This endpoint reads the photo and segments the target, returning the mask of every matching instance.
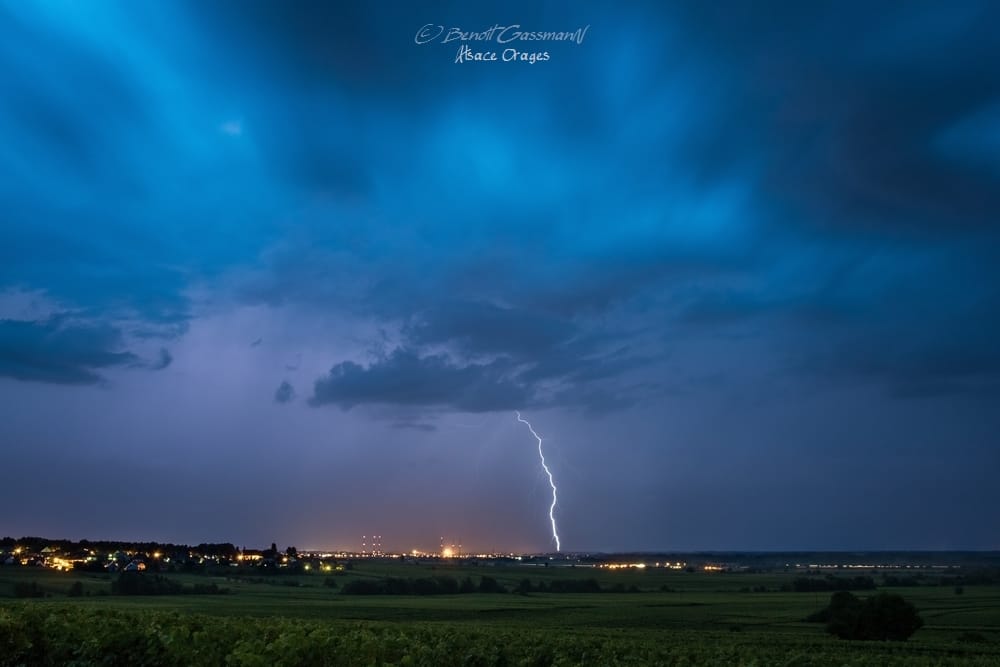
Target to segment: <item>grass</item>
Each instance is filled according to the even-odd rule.
[[[298,619],[339,627],[354,627],[359,623],[405,629],[436,628],[441,631],[515,633],[542,643],[549,636],[599,643],[674,646],[681,652],[685,641],[707,643],[725,654],[726,646],[738,653],[756,645],[797,665],[794,656],[841,655],[845,661],[878,662],[891,655],[907,661],[958,659],[1000,665],[1000,587],[968,585],[960,596],[948,585],[890,589],[916,605],[926,625],[904,644],[842,642],[826,635],[821,625],[803,622],[804,617],[827,604],[829,593],[780,592],[795,575],[788,573],[752,574],[685,572],[657,570],[611,572],[585,568],[420,566],[399,564],[364,563],[336,577],[337,589],[322,585],[330,574],[322,573],[271,577],[264,583],[236,580],[221,575],[167,574],[182,583],[215,583],[232,591],[226,595],[119,597],[104,594],[111,588],[109,575],[10,567],[0,568],[0,610],[23,606],[140,612],[156,611],[224,618]],[[492,576],[512,589],[521,579],[539,580],[596,578],[603,587],[637,586],[639,593],[531,594],[473,594],[442,596],[353,596],[339,593],[343,583],[357,578],[438,576],[466,577]],[[48,596],[21,602],[10,597],[17,582],[36,581]],[[76,580],[82,583],[85,596],[72,598],[65,594]],[[762,586],[768,592],[748,592]]]

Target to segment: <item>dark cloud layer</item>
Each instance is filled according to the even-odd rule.
[[[120,331],[105,325],[93,325],[74,323],[59,316],[43,321],[0,320],[0,375],[20,380],[64,384],[95,384],[102,381],[101,369],[139,364],[139,358],[131,352],[122,350],[122,337]]]
[[[293,386],[287,381],[282,381],[281,383],[275,391],[274,396],[275,403],[283,404],[291,402],[296,396]]]
[[[436,431],[437,427],[433,424],[425,422],[403,421],[397,421],[392,423],[392,429],[412,430],[430,433]]]
[[[936,449],[960,440],[982,469],[1000,382],[1000,80],[999,5],[985,0],[942,4],[641,2],[612,7],[588,3],[522,3],[511,5],[382,3],[377,11],[335,3],[218,2],[4,4],[0,12],[0,178],[0,374],[5,392],[45,403],[68,385],[95,385],[116,367],[140,367],[122,404],[180,382],[173,419],[211,431],[214,401],[270,400],[283,419],[300,419],[326,444],[330,420],[347,429],[382,419],[381,438],[451,443],[450,413],[530,410],[555,415],[550,429],[590,437],[579,418],[615,442],[636,443],[646,482],[604,481],[609,492],[627,499],[671,469],[682,438],[719,448],[701,482],[731,501],[743,487],[743,470],[725,469],[726,456],[775,446],[790,431],[810,457],[823,454],[808,423],[829,431],[844,423],[876,468],[900,461],[890,443],[906,443],[913,479],[934,476]],[[590,27],[584,44],[545,44],[553,57],[546,63],[454,64],[455,44],[414,44],[416,29],[429,22],[471,31],[515,22],[530,30]],[[812,472],[776,453],[775,475],[807,489]],[[876,415],[861,423],[844,416],[846,397],[864,396]],[[605,467],[594,444],[595,460],[581,466],[579,490]],[[757,420],[772,399],[789,422]],[[916,425],[924,415],[941,416],[936,436]],[[40,313],[16,314],[27,298],[46,302]],[[669,430],[694,414],[703,419],[683,434]],[[234,417],[233,441],[251,437]]]
[[[715,334],[726,315],[778,317],[767,326],[798,339],[797,352],[841,346],[857,380],[883,375],[890,386],[911,381],[902,363],[864,361],[911,330],[919,304],[896,319],[881,317],[865,290],[897,299],[900,280],[911,280],[906,300],[918,294],[919,261],[940,269],[934,253],[972,269],[933,298],[992,300],[998,278],[994,254],[979,249],[996,242],[1000,204],[997,165],[981,155],[997,128],[997,50],[989,28],[998,11],[992,2],[966,2],[952,8],[888,7],[874,11],[860,2],[807,8],[779,1],[760,6],[641,5],[609,11],[588,6],[509,11],[521,24],[592,25],[587,44],[559,48],[553,67],[495,68],[487,75],[452,65],[446,45],[416,46],[411,39],[427,13],[400,3],[386,17],[330,5],[310,9],[223,3],[140,12],[131,20],[190,26],[188,47],[162,41],[144,45],[147,69],[108,58],[87,40],[59,37],[39,15],[6,9],[8,85],[19,92],[0,120],[54,184],[82,174],[92,181],[90,191],[39,204],[37,179],[12,192],[2,245],[10,253],[0,280],[34,287],[112,318],[136,312],[161,336],[183,332],[190,284],[263,259],[264,270],[238,289],[249,302],[303,303],[404,325],[405,345],[425,357],[445,347],[458,357],[496,355],[531,365],[538,380],[549,379],[551,365],[580,366],[608,350],[579,343],[599,326],[629,338],[635,331],[618,325],[631,314],[645,319],[642,328],[698,325]],[[226,103],[203,94],[206,136],[173,142],[181,127],[152,102],[147,91],[169,76],[189,79],[198,91],[224,84]],[[940,334],[923,342],[918,355],[947,356],[950,345],[967,349],[963,312],[930,313]],[[447,3],[436,8],[436,22],[470,28],[499,21],[494,10]],[[234,187],[216,179],[229,166],[239,183],[279,182],[255,202],[229,196]],[[821,333],[795,323],[801,307],[835,312],[839,326]],[[90,96],[68,100],[53,71],[86,81]],[[163,169],[146,165],[139,135],[168,150]],[[175,184],[170,160],[195,165],[192,177]],[[129,18],[111,11],[91,17],[108,30]],[[250,167],[235,145],[253,142],[261,164]],[[710,281],[729,295],[722,312],[717,298],[696,287]],[[27,45],[45,45],[46,61],[31,63],[24,56]],[[281,238],[273,226],[278,217],[295,221]],[[191,194],[179,207],[176,188]],[[197,227],[198,244],[183,241]],[[995,333],[995,316],[982,323]]]
[[[367,367],[348,361],[335,365],[328,374],[316,381],[310,405],[334,404],[347,409],[363,403],[371,403],[448,408],[472,412],[513,409],[530,401],[530,390],[512,377],[512,366],[502,359],[487,363],[457,364],[445,355],[433,355],[421,356],[412,349],[397,348],[385,358],[374,362]]]
[[[150,367],[155,370],[161,370],[170,366],[173,361],[173,357],[167,349],[160,348],[158,359],[152,363]]]

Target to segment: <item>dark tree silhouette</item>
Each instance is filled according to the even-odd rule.
[[[479,588],[479,593],[506,593],[506,589],[492,577],[483,575],[481,578]]]
[[[862,600],[845,590],[832,595],[829,607],[816,616],[825,616],[827,621],[827,631],[842,639],[857,640],[885,640],[904,641],[924,624],[913,604],[907,602],[899,595],[884,592]]]

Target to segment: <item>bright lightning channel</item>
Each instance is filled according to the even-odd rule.
[[[549,509],[549,516],[551,524],[553,537],[556,544],[556,551],[560,552],[560,539],[558,533],[554,512],[557,502],[557,490],[552,473],[546,463],[542,448],[542,439],[534,430],[530,423],[521,417],[519,411],[515,412],[518,421],[524,423],[538,442],[538,451],[542,467],[544,471],[547,475],[552,492],[552,502]]]

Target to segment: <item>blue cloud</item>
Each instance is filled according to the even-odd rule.
[[[421,356],[411,349],[398,348],[386,357],[367,366],[348,361],[336,364],[329,373],[316,381],[310,403],[315,406],[333,404],[347,410],[359,404],[383,404],[448,408],[472,412],[512,409],[530,402],[531,389],[517,383],[511,376],[512,368],[505,361],[459,364],[444,355]]]
[[[110,326],[75,323],[63,317],[54,317],[44,321],[0,320],[0,375],[24,381],[87,385],[102,382],[101,371],[109,368],[136,365],[141,361],[135,354],[123,349],[121,332]]]
[[[158,359],[150,365],[153,370],[161,370],[166,368],[171,365],[173,361],[173,357],[167,349],[161,347]]]
[[[674,331],[716,332],[754,318],[761,336],[796,341],[788,347],[818,360],[824,346],[874,350],[911,331],[913,309],[880,312],[870,295],[883,288],[905,303],[919,291],[895,285],[921,255],[970,267],[967,283],[938,278],[938,303],[988,299],[999,276],[992,252],[1000,206],[995,167],[980,147],[992,137],[998,74],[989,20],[997,11],[991,3],[971,2],[951,10],[871,8],[850,2],[834,11],[779,2],[718,12],[693,3],[621,9],[520,7],[515,13],[522,25],[593,25],[583,45],[560,45],[552,62],[528,68],[469,69],[454,65],[444,45],[415,46],[411,34],[426,21],[422,12],[403,4],[385,16],[321,4],[303,12],[272,4],[218,3],[123,8],[107,5],[80,15],[29,5],[3,8],[3,86],[16,93],[0,112],[0,163],[13,178],[0,185],[7,206],[0,236],[0,285],[42,290],[59,302],[141,337],[177,338],[193,319],[192,290],[225,291],[241,303],[288,304],[404,328],[402,344],[422,360],[447,350],[455,364],[489,364],[489,355],[521,362],[521,398],[537,395],[542,384],[597,374],[606,392],[638,359],[607,361],[613,349],[643,345],[647,361],[665,357]],[[936,334],[913,354],[935,356],[968,339],[961,308],[944,307],[930,314]],[[434,20],[470,28],[498,20],[490,9],[451,5]],[[847,354],[847,375],[868,381],[872,364]],[[878,365],[887,385],[909,382],[900,363]],[[836,326],[820,332],[810,324],[819,315],[835,317]],[[971,345],[983,369],[993,368],[983,346]],[[128,58],[110,57],[109,42]]]
[[[282,381],[281,383],[275,391],[274,396],[275,403],[283,404],[288,403],[294,400],[296,394],[292,385],[287,381]]]

